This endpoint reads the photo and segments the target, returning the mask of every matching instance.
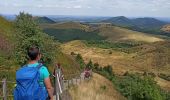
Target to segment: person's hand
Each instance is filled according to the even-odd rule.
[[[54,100],[52,97],[50,100]]]

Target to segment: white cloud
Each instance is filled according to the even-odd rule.
[[[130,16],[169,16],[170,18],[170,0],[4,0],[4,2],[0,2],[0,13],[17,13],[22,10],[27,11],[31,12],[29,13],[40,14],[66,14],[70,13],[74,15],[92,15],[113,16],[121,15]]]
[[[77,6],[73,6],[73,8],[78,9],[83,7],[80,5],[75,5]]]

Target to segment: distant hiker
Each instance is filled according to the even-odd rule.
[[[54,70],[53,70],[54,84],[57,84],[55,83],[56,77],[56,75],[58,75],[58,76],[59,80],[58,78],[60,84],[60,88],[63,89],[63,85],[64,85],[63,81],[64,77],[63,74],[63,70],[60,63],[58,63],[57,65],[56,63]],[[62,91],[59,91],[59,93],[62,93]],[[56,72],[57,69],[57,73]],[[55,90],[55,92],[56,92],[56,91]]]
[[[89,79],[92,75],[91,71],[93,70],[90,69],[90,65],[89,67],[86,67],[84,71],[84,78],[85,78]]]
[[[28,51],[28,55],[29,59],[28,64],[25,65],[16,72],[16,79],[17,85],[14,91],[14,100],[53,100],[53,88],[51,84],[51,82],[49,76],[50,75],[48,70],[43,64],[38,62],[39,60],[40,62],[41,56],[40,49],[37,47],[30,47]]]
[[[55,72],[58,68],[59,72],[59,78],[60,76],[62,80],[63,78],[63,70],[60,63],[59,63],[57,64],[56,64],[54,69],[53,72],[53,74],[54,78],[56,74],[55,73]]]

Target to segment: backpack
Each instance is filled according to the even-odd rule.
[[[40,86],[38,81],[40,77],[39,69],[43,66],[42,64],[38,64],[38,66],[34,67],[27,67],[27,65],[26,65],[20,69],[16,72],[16,81],[17,85],[15,89],[14,90],[13,95],[14,93],[14,100],[46,100],[46,99],[48,96],[47,89],[46,91],[45,87]]]

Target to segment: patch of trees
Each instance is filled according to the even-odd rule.
[[[81,69],[84,69],[85,68],[85,64],[83,59],[81,55],[79,54],[76,55],[76,60],[79,64]]]
[[[91,40],[89,41],[84,41],[85,44],[90,47],[97,47],[105,49],[110,49],[117,50],[122,52],[129,53],[133,52],[135,51],[130,49],[130,48],[141,45],[141,43],[131,42],[117,42],[113,43],[108,41],[102,40]],[[109,54],[112,54],[112,52],[109,52]]]
[[[85,30],[75,29],[54,29],[50,28],[48,29],[44,29],[44,33],[45,32],[51,36],[53,36],[53,37],[61,42],[66,42],[74,40],[101,40],[105,39],[105,38],[99,35],[95,32],[86,32]]]
[[[116,42],[114,43],[103,40],[92,40],[90,41],[83,41],[87,44],[85,45],[91,46],[95,46],[106,49],[115,48],[129,48],[141,45],[139,43],[131,42]]]

